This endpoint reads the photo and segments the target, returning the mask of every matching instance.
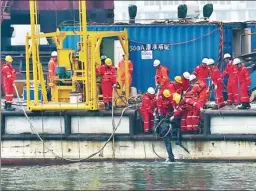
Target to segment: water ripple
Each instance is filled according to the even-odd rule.
[[[256,186],[256,164],[252,163],[176,163],[168,164],[160,162],[88,162],[86,163],[80,163],[64,165],[42,166],[5,167],[2,167],[2,189],[5,190],[171,190],[228,190],[255,190]]]

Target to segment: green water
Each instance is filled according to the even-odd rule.
[[[256,163],[183,163],[181,162],[168,164],[161,162],[87,162],[81,163],[64,165],[44,166],[28,166],[2,167],[2,177],[1,175],[2,190],[135,190],[139,189],[144,190],[164,190],[168,189],[183,190],[245,190],[247,189],[256,190]]]

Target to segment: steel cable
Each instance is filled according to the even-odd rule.
[[[54,157],[65,160],[71,162],[80,162],[85,161],[93,157],[102,151],[111,140],[114,135],[115,132],[120,125],[125,111],[129,108],[131,108],[133,105],[128,106],[122,110],[121,115],[117,124],[114,128],[113,126],[113,131],[109,138],[107,140],[101,148],[96,152],[92,154],[87,157],[79,159],[71,159],[63,157],[62,157],[58,154],[57,154],[51,149],[47,146],[42,138],[39,134],[35,129],[34,126],[31,121],[23,105],[20,105],[22,108],[24,114],[26,118],[30,125],[31,130],[36,134],[39,139],[44,145],[45,148],[51,152],[54,156]],[[17,95],[19,101],[20,103],[20,99],[21,100],[19,95],[18,92],[16,85],[14,84],[15,91]]]
[[[153,43],[156,44],[163,44],[171,46],[173,46],[185,44],[193,42],[205,37],[208,36],[217,31],[221,29],[220,28],[216,28],[218,29],[215,29],[211,31],[206,34],[190,40],[182,42],[172,43]],[[140,42],[142,41],[133,40],[129,39],[130,42],[134,42],[140,44],[147,44],[147,42]]]

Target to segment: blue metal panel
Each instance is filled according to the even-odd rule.
[[[220,33],[216,24],[201,24],[203,25],[195,24],[191,25],[179,24],[174,25],[140,25],[118,26],[89,26],[88,31],[119,31],[127,28],[129,37],[130,55],[131,61],[134,63],[133,84],[139,91],[145,91],[150,86],[155,86],[154,81],[155,69],[153,66],[153,60],[158,59],[166,66],[170,69],[170,76],[172,80],[177,75],[181,75],[185,71],[192,72],[195,67],[200,64],[203,57],[210,57],[217,61],[219,53],[219,49]],[[228,52],[232,53],[232,25],[224,26],[224,52]],[[150,44],[153,55],[153,59],[145,60],[141,58],[141,48],[146,49],[148,43]],[[76,49],[76,44],[79,40],[78,38],[68,37],[64,42],[64,47]],[[60,28],[63,31],[67,31],[78,30],[78,27],[73,27],[68,26]],[[157,50],[152,49],[157,45]]]
[[[251,83],[250,90],[254,90],[256,87],[256,71],[253,71],[250,76],[251,78]]]

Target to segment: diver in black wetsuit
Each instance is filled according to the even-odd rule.
[[[169,122],[169,118],[166,118],[165,120],[161,122],[159,130],[159,134],[161,138],[163,138],[168,155],[168,159],[166,159],[166,162],[173,162],[175,161],[171,143],[172,137],[174,134],[176,137],[176,145],[181,145],[181,135],[180,131],[179,122],[180,119],[174,120],[176,121]]]
[[[166,159],[166,162],[174,162],[175,160],[174,161],[174,156],[172,151],[171,138],[171,130],[169,124],[165,121],[163,121],[160,126],[160,130],[159,134],[162,138],[163,136],[163,140],[165,144],[165,145],[168,155],[168,159]]]

